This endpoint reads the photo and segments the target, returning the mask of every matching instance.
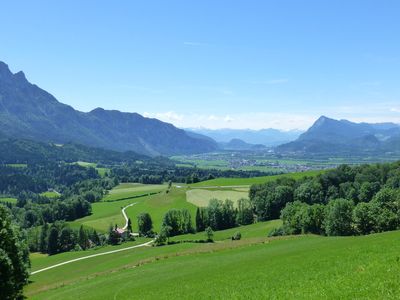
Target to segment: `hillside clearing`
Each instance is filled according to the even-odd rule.
[[[285,174],[268,176],[257,177],[245,178],[218,178],[210,180],[200,182],[190,185],[190,187],[196,187],[229,186],[238,186],[245,185],[260,184],[275,180],[279,178],[286,177],[297,179],[307,176],[315,176],[325,171],[316,170],[312,170],[314,171],[309,171],[293,173],[289,173]]]
[[[228,199],[234,202],[235,206],[239,199],[244,198],[248,198],[248,192],[244,191],[230,191],[232,190],[224,191],[220,190],[212,191],[204,189],[191,189],[186,192],[187,201],[197,206],[203,207],[207,206],[211,199],[216,199],[224,201],[224,200]]]

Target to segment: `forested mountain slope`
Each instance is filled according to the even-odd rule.
[[[171,124],[162,122],[156,119],[146,118],[136,113],[126,113],[118,111],[110,111],[99,108],[87,113],[78,111],[71,107],[60,102],[49,93],[35,85],[28,82],[23,72],[13,74],[5,63],[0,62],[0,134],[15,138],[23,138],[46,142],[61,143],[73,142],[90,146],[121,151],[134,151],[138,153],[155,156],[160,155],[185,154],[198,153],[212,151],[218,147],[213,140],[189,135],[183,130],[176,128]]]

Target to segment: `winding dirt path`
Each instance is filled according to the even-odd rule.
[[[68,264],[75,262],[92,258],[100,256],[105,255],[116,253],[133,249],[147,246],[154,242],[154,240],[151,240],[151,241],[141,244],[128,247],[109,251],[95,254],[89,255],[66,261],[60,263],[41,269],[31,272],[30,275],[32,275],[45,271],[62,266]],[[126,229],[128,225],[128,219],[129,219],[125,212],[126,208],[130,207],[138,203],[136,202],[123,207],[121,211],[126,222],[125,226],[121,229],[126,230]],[[131,233],[132,235],[135,233]]]

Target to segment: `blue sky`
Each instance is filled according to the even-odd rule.
[[[239,128],[263,128],[272,127],[284,129],[306,128],[320,115],[370,122],[393,121],[400,123],[400,1],[306,1],[193,1],[182,1],[7,1],[0,3],[0,60],[6,62],[14,72],[23,70],[29,80],[53,94],[59,100],[84,112],[99,107],[139,113],[171,122],[180,127]]]

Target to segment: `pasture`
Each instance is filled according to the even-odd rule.
[[[136,183],[122,183],[116,187],[109,192],[101,201],[117,201],[121,200],[149,194],[159,192],[167,189],[167,185],[154,185],[150,184],[148,185]]]
[[[224,200],[228,199],[234,202],[235,206],[239,199],[244,198],[248,198],[248,192],[245,188],[238,191],[236,190],[214,190],[202,189],[191,189],[186,192],[186,198],[188,202],[200,207],[204,207],[208,205],[209,201],[212,199],[216,199],[224,201]]]
[[[146,185],[130,183],[122,183],[109,192],[109,194],[104,197],[101,202],[92,203],[92,214],[83,218],[74,221],[69,223],[72,227],[77,228],[82,226],[95,229],[100,232],[106,232],[111,224],[118,224],[120,227],[126,223],[122,215],[121,210],[123,207],[133,203],[139,203],[144,202],[146,198],[151,197],[149,194],[159,192],[164,189],[166,189],[166,185]],[[136,219],[132,219],[133,226],[135,227]]]
[[[82,161],[78,161],[74,163],[76,164],[83,167],[90,167],[95,168],[100,176],[103,177],[105,176],[106,172],[110,171],[109,170],[108,168],[99,167],[98,168],[96,163],[86,162]]]
[[[15,204],[17,203],[17,199],[16,198],[4,197],[5,198],[1,197],[0,198],[0,202],[7,203]]]
[[[147,299],[202,299],[206,298],[249,299],[288,299],[396,299],[400,292],[399,280],[400,268],[399,258],[400,246],[400,231],[396,231],[365,236],[349,237],[325,237],[312,235],[277,238],[245,238],[239,241],[223,241],[210,244],[185,243],[162,247],[139,249],[116,256],[108,256],[65,266],[32,276],[33,283],[27,286],[26,295],[31,299],[130,299],[134,298]]]
[[[217,187],[228,186],[233,187],[246,185],[247,186],[254,184],[260,184],[275,180],[279,178],[286,177],[297,179],[307,176],[316,176],[325,171],[317,170],[311,170],[313,171],[308,171],[293,173],[284,174],[278,175],[257,177],[245,178],[218,178],[201,182],[196,183],[189,186],[192,187]]]
[[[153,222],[153,227],[154,231],[158,232],[160,230],[164,214],[169,210],[174,208],[176,209],[180,209],[184,208],[188,209],[194,219],[196,208],[196,206],[186,201],[186,194],[184,189],[172,188],[169,193],[163,192],[151,196],[140,198],[138,203],[126,209],[127,215],[131,218],[133,225],[133,230],[135,231],[137,217],[140,213],[146,212],[150,214]]]
[[[53,199],[58,198],[60,197],[60,193],[53,191],[48,191],[41,193],[41,195],[46,197],[49,198]]]

